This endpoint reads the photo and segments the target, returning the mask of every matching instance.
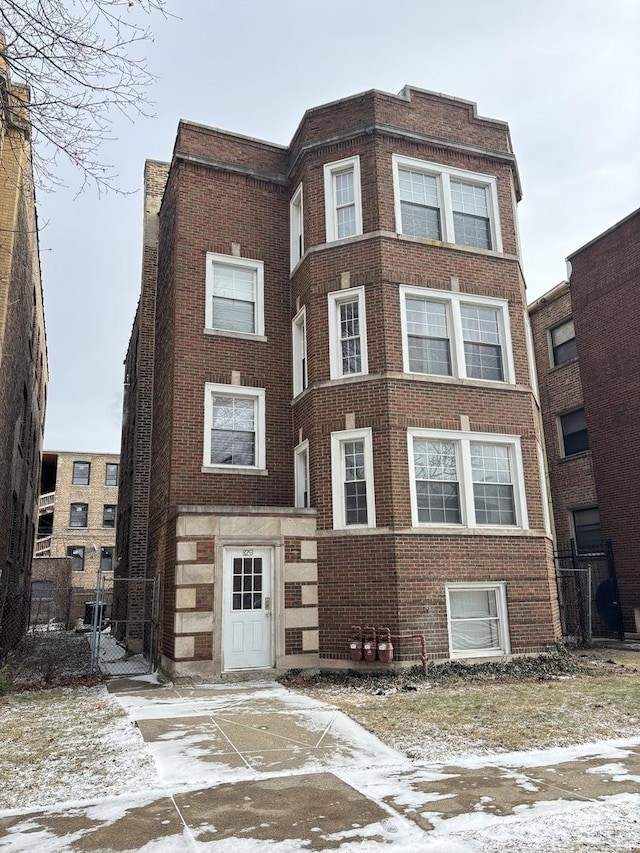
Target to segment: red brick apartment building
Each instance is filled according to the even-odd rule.
[[[560,284],[531,305],[530,312],[534,338],[557,540],[560,548],[573,538],[578,555],[596,556],[603,548],[602,543],[610,539],[622,614],[622,629],[628,633],[640,633],[640,354],[637,331],[640,327],[640,210],[636,211],[569,256],[570,280]]]
[[[407,635],[425,634],[428,654],[435,659],[501,656],[543,650],[559,636],[552,542],[545,495],[540,415],[533,386],[528,319],[515,220],[521,185],[506,123],[479,117],[471,102],[407,87],[398,95],[370,91],[307,111],[288,147],[181,120],[170,165],[148,162],[145,174],[145,219],[142,290],[127,357],[116,577],[162,576],[160,648],[162,666],[175,675],[211,675],[257,669],[349,665],[351,626],[389,627],[399,662],[415,660],[418,647]],[[129,612],[145,607],[139,597],[128,602]]]

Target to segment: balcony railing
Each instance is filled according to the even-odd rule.
[[[55,491],[50,493],[39,495],[39,500],[38,504],[39,516],[47,513],[52,512],[55,504]]]
[[[35,557],[47,557],[51,556],[52,536],[47,536],[41,538],[37,540],[35,548]]]

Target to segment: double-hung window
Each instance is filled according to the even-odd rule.
[[[500,381],[504,381],[504,373],[502,361],[502,346],[500,338],[500,325],[498,311],[494,308],[462,303],[460,307],[464,353],[464,360],[467,377]]]
[[[515,436],[410,428],[408,438],[413,525],[473,527],[528,527],[520,439]]]
[[[559,420],[562,443],[563,455],[566,457],[580,453],[589,449],[589,443],[587,430],[586,417],[584,408],[580,408],[560,416]]]
[[[510,383],[515,382],[509,323],[508,305],[505,300],[402,285],[400,291],[404,370],[412,373]]]
[[[107,546],[102,546],[100,549],[100,567],[101,571],[112,571],[113,569],[114,550],[113,547]]]
[[[116,515],[117,505],[103,505],[103,514],[102,527],[115,528],[116,524]]]
[[[110,486],[117,486],[119,478],[119,463],[106,463],[105,480],[105,485]]]
[[[510,653],[510,647],[505,583],[490,583],[450,584],[446,586],[446,599],[448,619],[449,647],[451,658],[477,657],[506,655]]]
[[[330,366],[330,375],[332,379],[368,373],[368,363],[366,333],[365,296],[363,287],[342,290],[328,294]]]
[[[308,383],[307,362],[306,310],[304,305],[292,320],[293,369],[293,391],[295,397],[306,389]]]
[[[495,177],[445,166],[399,155],[393,155],[392,160],[395,200],[396,230],[400,234],[442,241],[487,250],[502,251],[498,209],[497,182]]]
[[[329,242],[362,234],[362,219],[360,177],[360,163],[359,156],[330,163],[324,165],[325,212],[326,226],[326,241]]]
[[[290,265],[292,271],[304,254],[303,201],[303,186],[301,182],[291,200],[290,205]]]
[[[88,526],[88,503],[72,503],[70,506],[70,517],[69,526],[74,527],[83,528]]]
[[[418,522],[425,523],[461,524],[460,494],[458,469],[459,469],[457,446],[455,442],[415,437],[413,441],[413,465],[415,481],[416,507]]]
[[[577,357],[577,347],[573,320],[569,319],[549,330],[552,366],[559,366]]]
[[[310,507],[309,477],[309,442],[306,440],[296,447],[294,453],[295,498],[295,506],[299,508],[306,508]]]
[[[90,462],[73,461],[72,485],[89,485],[90,479]]]
[[[265,470],[265,389],[240,386],[221,385],[209,383],[205,384],[205,426],[203,468]]]
[[[85,551],[85,546],[67,546],[66,552],[68,557],[71,557],[72,561],[72,571],[84,571]]]
[[[603,546],[601,525],[598,507],[592,507],[572,511],[572,517],[575,536],[576,549],[579,554],[596,554],[603,553]]]
[[[206,265],[206,296],[205,329],[217,332],[264,336],[264,308],[263,304],[264,274],[262,261],[223,255],[207,253]]]
[[[371,429],[349,430],[332,433],[331,441],[333,516],[333,529],[342,529],[364,527],[375,527],[375,503],[373,473],[372,438]]]
[[[516,518],[512,466],[510,460],[510,450],[508,446],[489,443],[471,442],[470,449],[473,489],[475,520],[478,525],[512,526],[516,524]]]

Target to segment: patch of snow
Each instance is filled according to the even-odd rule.
[[[611,763],[587,769],[586,773],[595,774],[603,774],[610,775],[613,782],[630,782],[640,783],[640,776],[630,774],[623,764],[619,763]]]
[[[478,769],[484,767],[544,767],[576,760],[581,758],[594,757],[605,759],[625,758],[635,749],[640,748],[640,738],[633,738],[615,739],[583,744],[567,747],[557,747],[541,750],[459,756],[454,762],[456,767],[471,769]]]

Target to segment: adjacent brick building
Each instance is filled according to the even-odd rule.
[[[71,558],[71,589],[74,605],[73,619],[83,615],[83,601],[94,601],[99,568],[101,569],[106,586],[110,588],[117,556],[115,551],[120,457],[116,454],[46,451],[43,454],[40,491],[38,532],[35,548],[39,580],[48,579],[45,562],[50,558]]]
[[[569,256],[570,278],[536,301],[530,308],[541,393],[557,539],[560,546],[574,539],[578,553],[598,553],[603,540],[611,540],[617,575],[624,631],[640,633],[640,468],[638,448],[640,444],[640,351],[637,338],[640,319],[640,210],[636,211]]]
[[[17,641],[26,627],[28,617],[31,563],[36,520],[39,477],[48,377],[47,355],[37,233],[37,224],[28,117],[24,106],[28,101],[28,89],[12,82],[0,49],[0,659]]]
[[[472,103],[407,87],[398,96],[372,91],[307,111],[288,147],[181,121],[170,165],[147,163],[142,293],[127,358],[121,514],[119,571],[162,576],[161,663],[171,673],[211,675],[249,669],[347,665],[352,626],[386,626],[393,637],[397,661],[416,658],[415,634],[424,634],[432,658],[466,658],[540,651],[555,642],[559,629],[549,521],[545,498],[539,411],[533,385],[529,330],[516,227],[519,178],[506,123],[479,117]],[[142,545],[133,531],[134,523],[147,532]]]

